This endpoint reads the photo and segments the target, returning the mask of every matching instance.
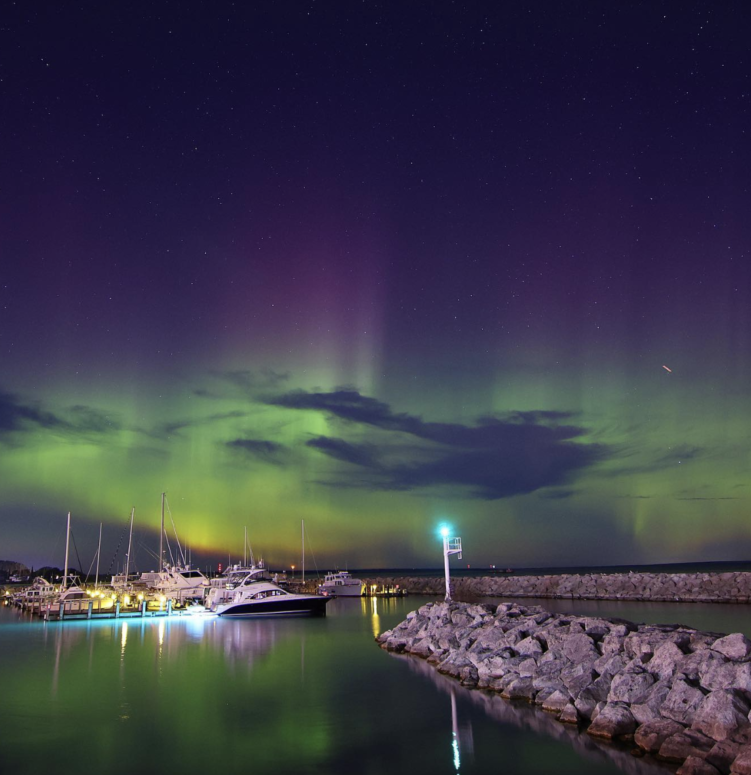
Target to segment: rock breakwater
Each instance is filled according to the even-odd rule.
[[[498,606],[432,602],[409,614],[405,621],[378,637],[379,644],[389,651],[418,655],[467,687],[491,690],[510,700],[525,700],[540,706],[564,723],[586,725],[588,734],[603,739],[633,739],[639,750],[667,762],[680,763],[679,775],[751,774],[751,641],[739,633],[728,635],[700,631],[678,625],[639,625],[623,620],[558,614],[506,602]]]
[[[608,574],[603,573],[520,576],[457,577],[452,580],[455,597],[521,597],[575,599],[739,603],[751,602],[751,572],[703,573],[684,573],[678,574],[633,572]],[[445,581],[441,578],[418,577],[391,578],[391,583],[399,585],[411,594],[443,595]]]

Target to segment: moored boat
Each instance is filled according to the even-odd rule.
[[[364,590],[364,585],[361,580],[351,577],[348,571],[339,571],[326,574],[323,583],[318,586],[318,594],[325,596],[335,596],[333,597],[345,596],[362,597]]]
[[[290,592],[267,580],[257,580],[249,573],[235,589],[230,601],[217,605],[214,611],[217,615],[225,617],[241,618],[257,617],[324,616],[330,598],[314,595]]]

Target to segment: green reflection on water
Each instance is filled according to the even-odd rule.
[[[141,772],[278,774],[337,773],[449,774],[582,772],[599,775],[620,772],[589,739],[585,757],[568,744],[540,731],[550,720],[529,709],[516,710],[503,700],[462,689],[420,660],[392,657],[373,644],[374,631],[390,628],[424,600],[344,600],[331,602],[326,619],[225,621],[217,618],[54,623],[26,622],[14,612],[0,609],[0,730],[0,771],[22,775],[53,770],[64,775],[89,771],[104,775]]]

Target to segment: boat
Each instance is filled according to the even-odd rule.
[[[78,612],[87,609],[90,598],[89,594],[81,587],[78,577],[70,574],[64,577],[60,590],[55,596],[46,600],[43,608],[47,615],[52,614],[59,614],[62,609],[65,613]]]
[[[55,597],[57,590],[55,586],[42,577],[36,577],[31,585],[15,593],[12,598],[13,603],[23,607],[30,606],[48,601]]]
[[[324,582],[318,586],[318,594],[325,596],[336,596],[334,597],[347,596],[360,597],[363,595],[364,585],[361,580],[351,577],[348,571],[337,571],[325,575]]]
[[[210,580],[210,586],[205,597],[205,606],[208,611],[215,611],[219,605],[229,603],[233,598],[236,590],[245,580],[252,581],[271,581],[271,577],[263,562],[259,561],[258,565],[247,565],[235,564],[230,566],[223,572],[222,576],[216,577]]]
[[[167,563],[165,559],[164,543],[165,535],[165,509],[166,495],[163,491],[161,498],[161,517],[159,559],[160,570],[143,572],[140,576],[132,585],[133,589],[153,590],[161,596],[180,604],[190,601],[203,601],[210,584],[209,580],[200,570],[192,568],[187,561],[175,530],[175,536],[179,562]],[[172,552],[168,545],[171,558]]]
[[[291,592],[283,589],[271,580],[258,579],[258,575],[249,571],[236,586],[229,601],[217,604],[213,611],[219,616],[230,618],[307,616],[325,616],[326,606],[330,599],[322,596]]]
[[[191,600],[203,600],[209,585],[209,581],[201,571],[193,568],[188,564],[179,566],[167,565],[161,572],[149,574],[152,578],[148,586],[166,598],[181,603]]]

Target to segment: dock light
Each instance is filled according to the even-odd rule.
[[[139,593],[137,597],[137,598],[139,601],[143,601],[144,597],[145,596],[141,593]]]
[[[446,590],[445,599],[448,603],[451,599],[450,577],[449,570],[449,556],[452,554],[458,554],[460,560],[462,556],[462,551],[461,538],[457,537],[448,538],[452,529],[447,525],[440,526],[440,532],[443,542],[444,565]]]
[[[125,606],[129,606],[130,604],[130,597],[129,595],[125,595],[123,601],[123,602]]]

